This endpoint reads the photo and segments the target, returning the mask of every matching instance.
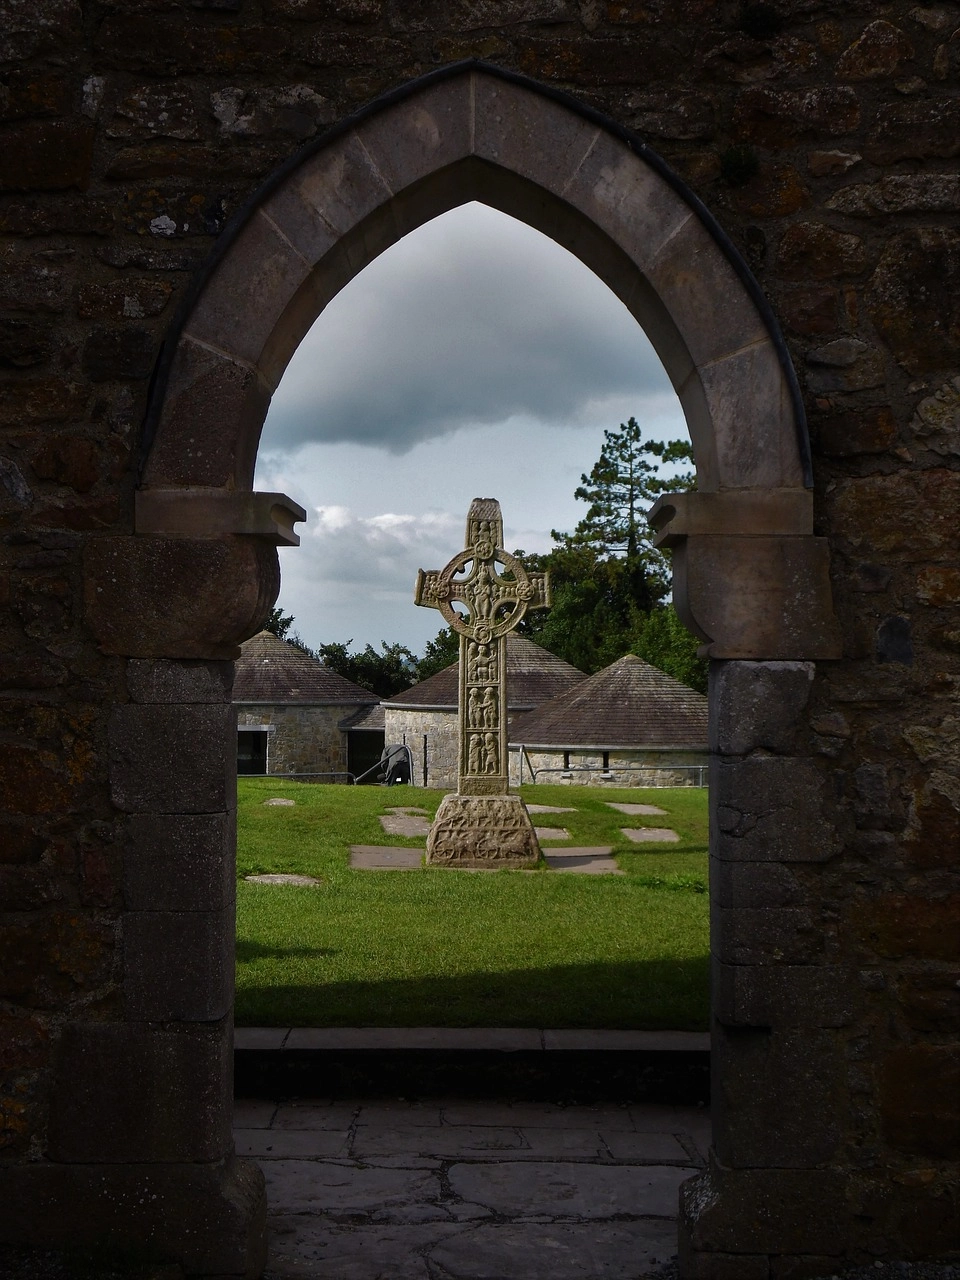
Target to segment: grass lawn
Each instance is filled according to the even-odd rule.
[[[347,866],[350,844],[420,845],[426,842],[385,835],[377,817],[392,806],[420,806],[433,816],[443,792],[413,788],[351,787],[245,777],[238,782],[237,1023],[241,1025],[382,1025],[601,1027],[704,1029],[707,1024],[708,919],[707,876],[707,792],[688,788],[646,790],[537,785],[520,788],[528,803],[575,806],[576,813],[534,815],[537,827],[563,826],[571,835],[562,845],[610,845],[625,876],[582,876],[551,871],[474,873],[438,868],[404,871],[354,871]],[[666,826],[679,832],[680,844],[631,845],[619,830],[624,827]],[[308,874],[323,880],[319,888],[247,884],[245,874],[281,872]],[[657,804],[668,817],[629,817],[606,806],[606,800]],[[295,799],[295,807],[264,806],[269,796]]]

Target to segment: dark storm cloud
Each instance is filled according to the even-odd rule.
[[[664,388],[664,372],[638,327],[626,323],[623,305],[577,260],[541,235],[483,206],[472,205],[437,220],[392,247],[333,300],[298,350],[275,396],[263,444],[267,450],[293,450],[309,441],[362,443],[402,453],[416,443],[447,434],[467,424],[495,423],[520,415],[560,425],[579,425],[591,402],[614,395],[646,395]]]

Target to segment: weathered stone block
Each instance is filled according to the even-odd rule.
[[[713,999],[715,1016],[720,1023],[728,1027],[829,1028],[845,1026],[852,1020],[856,1006],[856,994],[848,973],[840,967],[811,965],[731,965],[718,960],[713,964]]]
[[[960,1050],[957,1046],[920,1044],[900,1047],[889,1052],[881,1066],[881,1113],[884,1135],[893,1146],[914,1156],[954,1158],[960,1144]]]
[[[0,148],[0,191],[60,190],[73,187],[85,188],[89,182],[93,151],[94,131],[89,125],[57,121],[47,122],[31,121],[4,131],[3,144]]]
[[[960,102],[955,98],[923,98],[911,101],[884,103],[878,108],[865,153],[866,157],[872,164],[883,165],[906,159],[952,158],[960,153]]]
[[[148,378],[152,372],[159,346],[153,334],[146,330],[135,328],[97,328],[84,344],[82,360],[83,371],[92,382]]]
[[[814,424],[820,451],[831,457],[844,457],[883,453],[894,445],[898,432],[896,419],[888,406],[858,411],[853,409],[821,418]]]
[[[770,1168],[735,1170],[711,1162],[711,1168],[681,1186],[680,1227],[681,1250],[725,1253],[773,1254],[814,1252],[844,1255],[848,1237],[848,1213],[845,1202],[846,1173],[829,1169],[800,1169]]]
[[[180,1263],[189,1275],[242,1277],[247,1280],[260,1276],[266,1263],[266,1202],[263,1173],[254,1161],[230,1159],[215,1164],[61,1164],[44,1161],[0,1166],[0,1202],[3,1214],[3,1238],[11,1243],[76,1250],[85,1246],[102,1249],[105,1240],[113,1242],[121,1255],[127,1247],[135,1258],[148,1249]]]
[[[198,486],[240,488],[252,485],[255,461],[255,442],[270,399],[270,390],[253,370],[184,336],[178,346],[165,388],[162,425],[143,477],[145,486]]]
[[[902,62],[911,60],[915,55],[915,48],[902,30],[886,20],[878,20],[869,24],[858,38],[844,52],[836,64],[836,75],[841,80],[854,82],[884,78],[896,74]]]
[[[53,1093],[48,1157],[52,1159],[85,1164],[208,1161],[222,1160],[231,1150],[232,1074],[230,1027],[227,1023],[171,1029],[145,1024],[75,1024],[65,1027],[59,1047]]]
[[[796,740],[800,717],[808,701],[814,675],[814,665],[808,662],[728,662],[712,663],[709,693],[710,703],[710,749],[726,755],[746,754],[757,749],[786,753],[792,750]]]
[[[952,558],[957,507],[960,503],[960,474],[942,466],[925,471],[854,478],[837,484],[832,528],[860,557],[875,555],[888,564],[892,561],[916,562],[919,556],[934,561]],[[897,512],[897,519],[890,519],[890,512]]]
[[[870,314],[880,334],[885,338],[898,362],[913,376],[955,368],[960,354],[960,236],[947,227],[923,227],[894,236],[887,244],[872,280]]]
[[[712,899],[722,908],[779,908],[798,905],[803,895],[799,880],[791,869],[774,862],[756,863],[736,863],[713,858],[710,865]]]
[[[0,926],[0,999],[24,1008],[57,1009],[69,1004],[72,999],[90,995],[109,984],[116,974],[117,962],[114,932],[110,926],[77,912],[59,909],[35,918],[27,917],[19,921],[13,916]]]
[[[647,271],[651,284],[666,306],[683,337],[694,363],[706,373],[702,366],[712,366],[714,362],[762,342],[767,336],[765,326],[753,304],[744,292],[736,287],[734,271],[727,259],[718,252],[713,238],[698,218],[690,216],[666,241]],[[728,312],[723,312],[723,299],[731,301],[735,296],[737,301]],[[665,196],[658,203],[666,204]]]
[[[233,664],[228,662],[174,661],[131,659],[127,665],[127,687],[133,701],[140,703],[222,703],[230,700],[234,671]]]
[[[762,86],[749,87],[743,90],[737,100],[734,111],[734,124],[741,138],[772,149],[789,147],[809,135],[820,139],[845,135],[856,128],[860,119],[860,106],[856,93],[850,87],[829,85],[802,90],[783,90]]]
[[[715,851],[720,858],[736,861],[822,862],[833,856],[841,847],[839,836],[825,809],[827,794],[825,780],[809,761],[774,757],[756,757],[737,763],[730,763],[715,759],[711,766],[711,805],[715,807]]]
[[[816,962],[822,953],[824,944],[822,928],[818,927],[808,911],[788,908],[726,908],[711,903],[712,945],[715,952],[724,962],[737,965],[803,964]]]
[[[179,539],[141,536],[90,538],[84,548],[86,618],[103,652],[129,657],[209,660],[232,659],[239,655],[239,641],[256,632],[266,618],[279,589],[279,569],[275,547],[259,538],[227,535],[217,539]]]
[[[853,235],[839,232],[828,226],[816,223],[796,223],[787,229],[780,242],[777,265],[782,275],[789,280],[832,280],[839,276],[862,274],[869,265],[869,257],[861,239]]]
[[[281,321],[289,301],[307,277],[310,267],[268,218],[258,211],[246,224],[235,242],[230,256],[220,264],[191,313],[186,332],[188,336],[248,365],[256,365],[267,340]]]
[[[128,909],[135,912],[214,912],[233,902],[235,887],[235,812],[204,815],[162,814],[134,815],[128,821],[123,878],[124,901]]]
[[[233,807],[235,780],[235,716],[232,706],[171,706],[118,706],[112,710],[109,726],[109,747],[111,798],[116,807],[126,812],[189,813],[221,813]]]
[[[951,962],[960,960],[960,894],[955,893],[940,899],[935,899],[901,893],[889,893],[881,899],[849,908],[846,916],[847,926],[855,938],[879,956],[890,958],[909,956]]]
[[[530,867],[540,859],[539,844],[524,803],[518,795],[446,795],[442,801],[427,840],[426,860],[429,864],[469,867]]]
[[[234,914],[231,906],[217,911],[149,911],[127,912],[122,919],[124,967],[124,997],[126,1014],[130,1021],[167,1022],[208,1022],[227,1017],[233,1005],[233,946]]]

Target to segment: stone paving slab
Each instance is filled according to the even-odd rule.
[[[414,848],[406,848],[383,846],[353,845],[350,849],[350,867],[357,869],[420,869],[423,859],[423,850]]]
[[[611,856],[609,847],[604,854],[602,847],[597,849],[581,848],[552,849],[544,853],[544,857],[551,870],[573,874],[592,874],[625,875]]]
[[[271,873],[267,874],[251,874],[244,877],[247,882],[270,885],[283,885],[299,887],[314,887],[322,885],[324,881],[318,878],[300,874]]]
[[[534,830],[537,836],[540,841],[549,840],[566,840],[570,839],[570,835],[569,831],[561,827],[551,827],[535,826]]]
[[[691,1131],[707,1119],[697,1108],[637,1105],[561,1106],[545,1103],[301,1099],[276,1105],[268,1100],[238,1101],[237,1149],[261,1160],[268,1187],[270,1254],[266,1280],[323,1276],[338,1280],[608,1280],[639,1280],[675,1255],[678,1185],[701,1165]]]
[[[380,822],[386,834],[409,837],[426,837],[429,833],[431,825],[429,819],[418,814],[397,812],[397,813],[380,815]]]
[[[327,1103],[301,1104],[297,1102],[286,1102],[274,1107],[271,1126],[277,1130],[348,1131],[355,1121],[359,1110],[358,1103],[334,1101]],[[244,1112],[238,1113],[235,1106],[234,1123],[249,1128],[260,1127],[247,1118]]]
[[[668,1221],[648,1219],[639,1222],[575,1224],[557,1223],[529,1224],[481,1224],[459,1234],[446,1236],[427,1253],[429,1260],[454,1280],[502,1280],[506,1277],[525,1280],[639,1280],[651,1269],[671,1258],[676,1253],[676,1225]]]
[[[340,1156],[346,1154],[351,1135],[347,1129],[306,1130],[263,1128],[244,1129],[235,1127],[234,1132],[237,1154],[264,1160],[295,1159],[311,1159]]]
[[[649,804],[623,803],[617,802],[604,802],[610,807],[630,816],[665,816],[667,811],[657,806]]]
[[[423,1126],[386,1128],[372,1124],[360,1124],[356,1128],[350,1152],[357,1158],[364,1161],[367,1157],[410,1153],[416,1155],[450,1157],[474,1160],[488,1158],[501,1159],[507,1154],[514,1159],[526,1145],[519,1129],[488,1126],[442,1126],[431,1129]]]
[[[624,1215],[676,1218],[680,1184],[692,1175],[692,1168],[672,1166],[643,1166],[549,1162],[536,1163],[504,1160],[496,1163],[457,1163],[448,1172],[449,1185],[455,1194],[466,1200],[487,1206],[497,1214],[513,1217],[601,1219]]]
[[[317,1159],[265,1160],[263,1168],[267,1186],[268,1203],[280,1214],[298,1213],[321,1214],[331,1221],[363,1214],[380,1221],[416,1221],[422,1217],[421,1205],[436,1205],[442,1188],[437,1173],[428,1170],[339,1164]]]
[[[463,1227],[449,1222],[424,1225],[337,1227],[321,1219],[316,1220],[296,1215],[271,1215],[267,1280],[293,1277],[314,1280],[321,1276],[337,1280],[414,1280],[432,1280],[436,1273],[427,1262],[431,1251],[451,1237],[463,1234]]]
[[[671,829],[649,827],[647,828],[625,828],[621,829],[624,835],[634,843],[675,843],[680,841],[677,833]]]
[[[527,804],[526,806],[528,813],[535,814],[559,814],[577,812],[576,808],[536,804]]]
[[[567,1107],[549,1103],[523,1102],[514,1103],[489,1100],[468,1101],[445,1102],[441,1106],[441,1119],[444,1124],[477,1126],[494,1125],[539,1129],[584,1126],[636,1132],[636,1125],[629,1107],[612,1105]]]

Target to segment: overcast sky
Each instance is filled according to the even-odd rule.
[[[599,455],[604,433],[634,415],[652,438],[686,436],[681,410],[661,364],[635,321],[605,285],[567,251],[528,227],[479,204],[469,204],[425,225],[377,258],[328,305],[298,349],[273,399],[261,442],[255,487],[285,492],[305,506],[309,520],[300,526],[301,548],[281,549],[282,586],[279,603],[307,644],[354,640],[353,649],[399,640],[418,654],[443,624],[438,612],[413,606],[417,568],[440,568],[462,547],[466,513],[472,497],[498,497],[503,511],[506,549],[548,550],[551,529],[571,529],[587,510],[572,494]]]

